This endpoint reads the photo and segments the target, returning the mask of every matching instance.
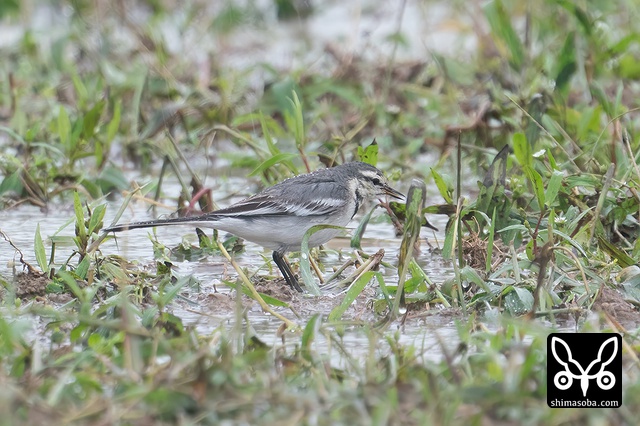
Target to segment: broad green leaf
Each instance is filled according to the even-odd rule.
[[[88,230],[90,235],[97,232],[101,228],[103,224],[103,220],[106,212],[106,204],[102,204],[95,207],[90,218]]]
[[[104,160],[104,155],[105,151],[103,147],[103,144],[99,141],[95,141],[93,154],[97,165],[100,166],[103,164]]]
[[[433,168],[431,168],[431,173],[434,179],[434,181],[441,195],[445,201],[449,204],[453,204],[453,201],[451,193],[447,184],[441,175]]]
[[[91,327],[87,324],[85,323],[81,323],[75,327],[71,330],[69,335],[71,342],[77,342],[77,341],[85,336],[85,331]]]
[[[532,166],[533,160],[531,147],[524,134],[522,133],[515,133],[512,138],[513,142],[513,148],[514,154],[516,158],[522,167]]]
[[[460,270],[460,278],[473,283],[487,292],[491,292],[491,290],[485,281],[480,276],[476,270],[471,267],[467,265]]]
[[[378,145],[374,138],[372,143],[365,148],[358,146],[358,157],[360,161],[364,162],[373,166],[377,166],[378,150]]]
[[[74,295],[80,302],[84,302],[85,295],[82,291],[73,275],[66,271],[60,270],[56,274],[64,283]]]
[[[419,278],[422,284],[418,286],[417,291],[423,292],[427,292],[428,289],[426,284],[433,285],[433,282],[429,278],[425,272],[418,264],[414,257],[410,263],[409,268],[411,275],[415,278]]]
[[[556,170],[554,170],[547,184],[547,187],[545,193],[545,201],[548,206],[552,206],[555,202],[559,191],[562,185],[562,180],[564,176],[563,172]]]
[[[96,128],[98,124],[104,108],[106,102],[102,100],[96,103],[83,117],[83,128],[81,133],[83,138],[88,139],[92,138],[96,132]]]
[[[17,194],[21,194],[24,188],[22,182],[21,176],[22,170],[16,170],[16,171],[5,177],[0,184],[0,195],[8,191],[13,192]]]
[[[412,277],[406,279],[404,283],[403,287],[405,294],[411,294],[419,291],[418,289],[424,282],[420,276],[410,276]]]
[[[575,45],[575,32],[569,32],[565,40],[565,42],[560,52],[560,54],[555,57],[557,61],[555,79],[556,85],[555,89],[561,92],[564,92],[577,69],[577,63],[575,54],[576,50]]]
[[[543,185],[542,178],[538,172],[532,167],[526,166],[524,170],[533,187],[540,210],[543,210],[545,205],[545,198],[544,189]]]
[[[89,257],[85,256],[80,263],[79,263],[74,272],[79,278],[84,280],[86,279],[90,264]]]
[[[567,176],[565,179],[568,188],[573,188],[578,186],[582,186],[588,188],[600,188],[601,185],[602,175],[598,175],[587,173],[579,173],[581,174]]]
[[[88,337],[87,342],[88,347],[95,351],[98,351],[103,350],[104,342],[104,337],[98,333],[93,333]]]
[[[92,154],[85,152],[81,149],[83,146],[81,137],[84,126],[84,117],[80,117],[74,121],[71,130],[69,137],[68,150],[68,155],[72,160],[76,159],[90,156]]]
[[[515,224],[499,229],[498,232],[505,232],[514,231],[523,232],[527,232],[527,227],[521,224]]]
[[[511,315],[521,315],[531,310],[533,306],[533,296],[531,292],[523,288],[513,286],[509,286],[510,290],[504,297],[504,305]]]

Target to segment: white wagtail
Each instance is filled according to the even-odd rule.
[[[291,251],[299,251],[304,234],[314,225],[325,224],[345,227],[355,215],[364,201],[385,195],[400,199],[405,196],[391,187],[381,171],[371,165],[360,162],[351,162],[336,167],[324,169],[290,178],[229,207],[198,216],[163,219],[119,225],[104,229],[105,232],[116,232],[139,228],[173,225],[187,225],[217,229],[228,232],[272,250],[274,260],[289,285],[297,290],[302,291],[284,254]],[[315,247],[323,244],[335,237],[341,231],[338,229],[323,229],[311,235],[309,239],[309,247]]]

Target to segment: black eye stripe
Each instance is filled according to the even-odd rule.
[[[376,175],[366,174],[362,173],[362,179],[370,181],[373,185],[377,186],[381,185],[384,181],[384,178],[378,175]]]

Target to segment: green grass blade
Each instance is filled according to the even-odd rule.
[[[79,263],[74,272],[80,278],[84,280],[87,278],[87,274],[89,270],[90,264],[90,262],[89,257],[85,256],[80,263]]]
[[[71,132],[71,125],[69,117],[66,110],[64,106],[60,106],[57,121],[57,130],[61,145],[70,156],[72,155],[70,144]]]
[[[375,206],[364,215],[355,231],[354,232],[349,245],[353,248],[360,249],[361,247],[361,240],[364,233],[372,215],[372,214],[378,206]]]
[[[302,355],[307,361],[312,361],[312,355],[311,345],[313,342],[322,322],[321,321],[321,314],[314,314],[309,320],[303,331],[301,342],[301,349]]]
[[[495,235],[496,212],[495,208],[493,212],[492,218],[488,232],[487,250],[487,254],[485,267],[485,271],[487,274],[490,273],[491,268],[493,248]]]
[[[523,168],[525,173],[532,185],[540,211],[544,210],[545,202],[545,197],[544,186],[541,175],[532,167],[528,167]]]
[[[76,233],[78,237],[79,237],[81,241],[86,241],[87,234],[85,225],[84,220],[84,214],[82,204],[80,200],[77,190],[74,194],[74,209],[76,220]]]
[[[160,287],[157,294],[155,298],[158,305],[161,309],[168,305],[178,294],[191,278],[190,276],[185,276],[178,278],[175,284],[167,286],[158,286]],[[167,276],[166,283],[170,283],[172,278],[173,277]]]
[[[361,293],[370,280],[375,277],[377,278],[379,282],[383,279],[380,272],[368,271],[363,274],[350,286],[345,295],[345,296],[340,304],[332,310],[328,317],[328,321],[335,321],[339,320],[349,307]]]
[[[331,225],[315,225],[307,230],[304,236],[301,244],[300,267],[300,272],[304,283],[310,293],[316,296],[322,295],[320,289],[316,283],[311,271],[310,263],[309,242],[310,236],[319,231],[326,229],[343,229],[343,227]]]
[[[398,315],[400,304],[404,299],[404,289],[405,279],[413,253],[413,249],[416,241],[419,237],[422,223],[422,210],[424,207],[426,196],[426,186],[424,181],[414,179],[409,190],[407,195],[406,210],[407,217],[404,226],[403,239],[401,243],[398,266],[399,275],[398,288],[394,304],[393,315]]]
[[[285,114],[285,120],[290,131],[293,133],[297,148],[301,150],[305,147],[306,137],[304,127],[304,121],[301,103],[297,92],[293,89],[291,98],[289,98],[290,108]]]
[[[449,187],[443,177],[433,168],[431,168],[431,174],[434,179],[435,184],[444,200],[449,204],[453,204],[453,200],[451,192],[449,189]]]
[[[106,212],[106,204],[103,204],[96,206],[92,212],[89,222],[88,230],[89,236],[96,232],[102,227],[103,223],[104,216]]]
[[[533,160],[531,147],[529,143],[526,138],[525,134],[521,133],[514,134],[512,139],[513,143],[513,148],[514,154],[522,167],[527,167],[533,165]]]
[[[494,0],[487,3],[483,8],[486,17],[489,23],[494,39],[499,50],[503,51],[506,50],[510,63],[515,70],[520,70],[525,60],[525,50],[521,41],[517,35],[515,30],[512,25],[510,17],[501,0]]]
[[[34,240],[34,247],[35,255],[37,263],[40,268],[44,273],[48,274],[49,268],[47,261],[46,253],[43,241],[41,236],[39,222],[36,228]]]
[[[560,188],[562,187],[562,183],[564,175],[562,171],[554,170],[547,184],[547,187],[544,195],[547,206],[551,207],[555,202],[557,198]]]
[[[57,272],[57,276],[62,280],[74,295],[81,303],[85,303],[85,296],[82,290],[79,286],[75,278],[68,272],[61,270]]]
[[[248,176],[256,176],[261,174],[270,168],[276,165],[281,163],[286,165],[290,169],[291,160],[297,157],[297,154],[287,153],[279,153],[272,156],[263,162],[254,169]]]
[[[273,306],[288,308],[290,307],[289,304],[274,297],[268,295],[264,293],[258,292],[258,293],[265,302],[270,305]],[[241,284],[241,290],[247,297],[253,298],[252,292],[245,286]],[[237,291],[237,284],[228,281],[224,281],[225,285]]]
[[[120,126],[121,114],[121,101],[116,101],[114,105],[113,116],[107,127],[106,141],[109,145],[112,142],[116,135]]]

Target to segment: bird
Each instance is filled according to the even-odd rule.
[[[186,225],[221,230],[262,246],[273,251],[272,257],[288,285],[299,292],[303,292],[285,256],[287,252],[300,251],[303,238],[306,232],[315,225],[332,225],[344,228],[356,214],[365,201],[385,195],[402,200],[404,195],[391,187],[383,173],[372,165],[362,162],[348,162],[341,165],[291,177],[228,207],[196,216],[161,219],[117,225],[103,229],[105,233],[118,232],[141,228],[180,225]],[[327,228],[313,233],[308,239],[309,247],[317,247],[329,241],[340,233],[341,229]]]

